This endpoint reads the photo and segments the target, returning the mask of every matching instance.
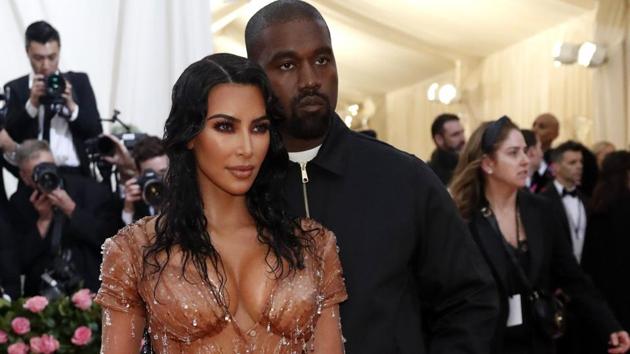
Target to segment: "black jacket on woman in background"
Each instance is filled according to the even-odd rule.
[[[573,255],[571,246],[565,235],[550,202],[541,197],[524,191],[518,191],[518,206],[522,224],[525,230],[529,252],[529,270],[526,275],[534,288],[553,294],[556,289],[561,288],[571,299],[573,305],[581,318],[589,319],[598,331],[590,334],[605,339],[612,333],[621,329],[613,314],[601,296],[581,270]],[[509,272],[515,269],[504,247],[501,235],[497,234],[487,218],[479,210],[474,215],[469,225],[472,234],[491,268],[498,287],[500,303],[500,313],[495,335],[493,353],[504,353],[504,338],[509,309],[508,304],[508,284],[515,276]],[[554,345],[535,326],[530,314],[527,313],[524,305],[524,325],[531,334],[531,345],[529,353],[535,354],[554,353]],[[521,297],[525,303],[526,295],[521,293]]]

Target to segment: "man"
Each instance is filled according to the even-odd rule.
[[[337,102],[338,78],[329,30],[322,16],[313,6],[300,1],[290,0],[271,3],[255,14],[248,22],[245,33],[248,56],[262,66],[268,75],[283,112],[280,129],[291,159],[286,178],[286,193],[290,212],[298,217],[310,216],[336,233],[350,300],[340,306],[346,353],[488,353],[496,319],[498,302],[495,285],[481,256],[444,187],[427,166],[416,158],[388,145],[349,130],[334,111]]]
[[[26,276],[24,293],[28,296],[40,294],[42,288],[42,274],[55,269],[55,262],[60,258],[66,259],[85,286],[95,292],[99,286],[99,269],[101,261],[101,246],[105,239],[115,233],[118,224],[111,221],[116,220],[113,194],[104,186],[90,178],[71,173],[61,173],[56,168],[53,156],[47,143],[40,140],[25,140],[18,149],[16,155],[20,177],[25,186],[19,189],[10,199],[11,208],[15,214],[16,234],[20,235],[19,243],[22,247],[22,266]],[[48,174],[43,179],[41,171],[45,166]],[[50,275],[54,280],[61,275],[57,272]],[[48,181],[48,184],[35,181]]]
[[[529,159],[528,176],[526,183],[526,187],[531,191],[535,193],[539,191],[542,188],[541,183],[548,183],[548,181],[542,181],[542,176],[537,173],[543,160],[543,154],[540,141],[532,130],[526,129],[522,129],[521,131],[524,137],[526,143],[527,155]]]
[[[19,278],[20,272],[19,261],[16,242],[13,229],[10,221],[12,218],[9,212],[10,210],[4,187],[2,172],[2,164],[7,162],[0,158],[0,297],[7,295],[12,298],[16,298],[20,296],[20,283]],[[11,153],[16,149],[16,144],[3,128],[0,125],[0,155],[7,153]]]
[[[139,176],[129,179],[125,184],[125,194],[124,205],[121,217],[124,223],[127,225],[145,216],[155,215],[159,211],[157,205],[152,205],[143,199],[143,193],[142,186],[138,184],[138,179],[148,175],[150,173],[154,173],[159,180],[165,175],[169,165],[169,160],[161,140],[155,136],[150,136],[143,139],[136,144],[133,150],[133,155],[136,166],[139,172]]]
[[[41,139],[49,142],[56,162],[66,170],[89,175],[88,161],[83,141],[99,135],[102,130],[94,94],[87,75],[83,73],[67,72],[62,74],[59,69],[60,41],[58,32],[49,24],[43,21],[30,24],[25,33],[26,51],[32,69],[31,73],[6,84],[4,88],[8,106],[6,128],[10,135],[19,143],[27,139]],[[65,83],[65,89],[62,93],[49,89],[57,86],[60,91]],[[55,74],[61,75],[62,79],[54,82]]]
[[[464,130],[459,119],[455,114],[445,113],[436,117],[431,127],[431,132],[436,148],[432,154],[431,159],[428,164],[431,168],[445,185],[449,184],[454,170],[457,164],[460,152],[465,144]]]
[[[579,191],[578,187],[582,178],[583,168],[583,158],[580,144],[572,141],[567,141],[551,151],[551,158],[552,168],[555,174],[555,178],[542,194],[552,200],[561,216],[561,220],[567,235],[571,241],[575,258],[580,263],[587,223],[587,214],[583,197]]]
[[[543,154],[543,158],[537,171],[532,176],[532,181],[534,181],[534,188],[530,189],[535,193],[539,193],[543,191],[553,178],[552,172],[549,168],[550,156],[549,156],[551,147],[553,142],[559,135],[559,123],[556,117],[550,113],[543,113],[536,118],[533,124],[533,129],[540,143]]]

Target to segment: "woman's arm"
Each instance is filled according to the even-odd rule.
[[[317,322],[314,336],[314,354],[343,354],[344,350],[339,312],[339,305],[335,305],[327,308],[323,309],[320,317]]]
[[[144,316],[141,312],[137,311],[124,312],[103,308],[101,354],[118,354],[139,353],[145,325],[145,320]]]

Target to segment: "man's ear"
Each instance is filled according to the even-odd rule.
[[[433,138],[436,144],[439,148],[443,148],[444,146],[444,139],[442,135],[440,134],[435,134]]]

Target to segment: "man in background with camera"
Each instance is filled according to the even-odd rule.
[[[112,221],[117,220],[115,200],[110,190],[89,177],[61,171],[56,164],[47,142],[40,140],[26,140],[17,148],[16,161],[24,188],[20,188],[10,199],[11,210],[14,214],[17,241],[21,250],[22,270],[26,277],[24,291],[25,297],[37,294],[51,295],[72,292],[80,284],[96,292],[99,286],[99,269],[101,261],[101,246],[105,239],[115,233],[120,224]]]
[[[159,204],[161,201],[162,185],[162,178],[165,174],[169,165],[169,160],[161,140],[153,135],[142,139],[135,145],[132,153],[139,175],[126,181],[125,188],[124,206],[121,215],[122,220],[127,225],[145,216],[151,216],[159,213]]]
[[[65,171],[89,175],[88,161],[83,143],[86,139],[97,136],[102,132],[102,128],[94,94],[88,77],[85,73],[71,72],[62,73],[59,69],[60,45],[59,32],[49,24],[43,21],[37,21],[28,26],[25,34],[26,50],[32,69],[31,73],[5,84],[4,90],[7,100],[6,131],[19,143],[27,139],[40,139],[49,142],[55,160]]]

